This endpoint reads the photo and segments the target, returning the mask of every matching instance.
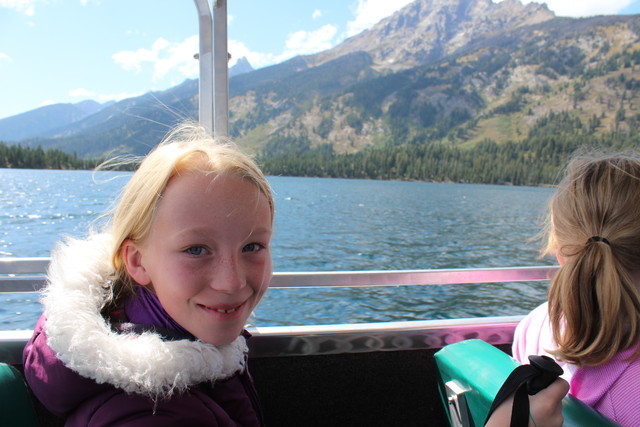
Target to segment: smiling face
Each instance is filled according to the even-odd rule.
[[[163,193],[148,236],[140,242],[125,241],[123,245],[124,260],[128,272],[137,283],[151,288],[169,315],[184,328],[202,341],[215,345],[226,345],[236,339],[241,332],[249,316],[266,291],[272,274],[270,243],[272,228],[271,208],[267,199],[253,183],[230,174],[209,175],[193,172],[172,178]]]

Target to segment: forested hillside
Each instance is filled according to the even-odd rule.
[[[637,133],[619,132],[597,135],[593,127],[586,125],[565,111],[559,114],[552,113],[537,123],[526,139],[518,142],[508,141],[501,144],[487,138],[469,148],[444,142],[436,142],[429,144],[405,144],[365,150],[351,154],[337,155],[329,144],[299,153],[262,158],[262,166],[269,174],[280,175],[356,178],[497,184],[528,185],[554,184],[568,156],[580,149],[599,149],[614,150],[637,149],[640,145],[640,140]]]
[[[100,162],[99,160],[78,158],[76,155],[71,155],[60,150],[54,149],[45,150],[41,147],[31,148],[14,145],[10,146],[0,141],[0,168],[50,169],[91,169],[96,167]]]

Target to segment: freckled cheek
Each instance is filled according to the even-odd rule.
[[[256,275],[256,281],[253,283],[256,283],[256,292],[262,297],[267,290],[269,286],[271,280],[272,274],[272,267],[269,259],[269,262],[264,264],[261,269],[259,274]]]
[[[198,273],[197,271],[186,269],[174,277],[174,288],[176,293],[184,297],[190,297],[199,293],[202,289],[206,288],[209,282],[207,275]]]
[[[268,288],[268,282],[265,283],[258,289],[256,293],[258,296],[258,300],[260,300],[265,294]]]

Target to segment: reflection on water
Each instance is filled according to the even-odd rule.
[[[552,189],[452,184],[304,178],[270,177],[275,192],[276,216],[273,246],[274,267],[275,271],[386,270],[479,267],[507,267],[548,264],[552,261],[537,259],[539,243],[532,241],[540,227],[540,218]],[[518,284],[407,287],[270,290],[258,308],[253,323],[263,325],[317,324],[466,317],[525,313],[546,298],[546,283],[530,286]],[[0,256],[48,256],[51,248],[63,235],[83,236],[99,215],[107,210],[130,174],[110,172],[19,170],[0,169]],[[0,328],[7,329],[32,327],[40,308],[32,294],[1,295]]]

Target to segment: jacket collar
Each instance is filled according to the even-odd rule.
[[[53,252],[48,274],[48,285],[44,292],[43,304],[46,321],[45,328],[49,345],[68,368],[99,383],[109,383],[129,393],[143,394],[155,400],[181,392],[198,383],[225,379],[244,369],[245,355],[248,351],[245,338],[241,335],[231,344],[218,347],[196,340],[164,341],[160,335],[151,331],[140,334],[132,333],[126,334],[115,332],[99,312],[113,293],[110,279],[113,273],[109,254],[112,238],[107,234],[96,234],[85,240],[70,239],[60,244]]]

